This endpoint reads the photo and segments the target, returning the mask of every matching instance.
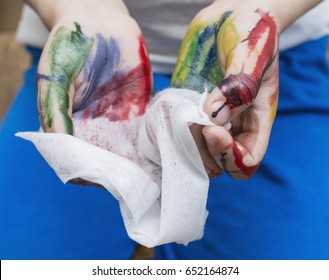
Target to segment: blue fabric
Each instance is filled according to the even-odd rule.
[[[250,180],[244,181],[234,180],[225,175],[211,182],[207,208],[210,213],[206,223],[205,234],[202,240],[190,243],[187,247],[174,244],[170,244],[156,248],[156,258],[161,259],[329,259],[329,128],[329,69],[325,54],[328,44],[328,36],[317,40],[311,41],[280,54],[280,94],[278,114],[273,128],[268,150],[259,171]]]
[[[33,59],[31,68],[25,73],[25,83],[4,120],[0,132],[0,259],[128,259],[132,255],[135,244],[126,234],[117,201],[107,192],[93,187],[83,187],[70,184],[64,186],[31,144],[14,136],[17,131],[38,131],[39,125],[36,104],[35,74],[41,50],[29,49]]]

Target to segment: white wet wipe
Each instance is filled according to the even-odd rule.
[[[206,125],[214,125],[202,109],[207,93],[201,95],[193,91],[182,89],[165,89],[154,98],[143,116],[128,121],[112,122],[104,118],[85,120],[74,120],[75,137],[63,134],[35,132],[23,132],[16,135],[32,142],[44,158],[64,183],[75,178],[81,178],[102,185],[118,200],[128,235],[137,242],[148,247],[153,247],[161,244],[173,242],[184,244],[202,238],[207,215],[206,204],[209,184],[209,180],[197,148],[189,129],[189,124],[196,123]]]

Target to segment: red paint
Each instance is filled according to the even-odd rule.
[[[243,162],[244,155],[238,147],[236,143],[234,142],[232,147],[234,158],[235,156],[235,162],[236,166],[240,169],[242,173],[246,175],[248,178],[252,176],[256,171],[260,165],[260,163],[256,165],[252,166],[246,166]]]
[[[143,115],[150,100],[151,90],[152,86],[151,81],[151,68],[143,37],[142,34],[139,38],[139,52],[140,64],[133,69],[127,72],[119,72],[114,75],[111,80],[108,81],[96,90],[95,95],[95,101],[86,108],[83,113],[83,118],[90,118],[105,117],[113,121],[126,120],[130,117]]]
[[[255,12],[259,14],[261,18],[255,27],[250,33],[248,37],[248,45],[252,51],[256,46],[258,42],[268,30],[268,37],[260,54],[259,54],[257,62],[253,73],[252,74],[253,77],[258,77],[262,78],[265,72],[272,62],[273,58],[275,54],[275,48],[277,33],[277,27],[275,21],[268,13],[264,13],[262,10],[258,9]]]
[[[241,72],[237,75],[230,75],[221,81],[218,87],[223,94],[227,98],[226,104],[230,106],[230,110],[234,108],[241,105],[251,103],[256,96],[260,86],[260,80],[256,79],[252,76]]]
[[[139,49],[139,55],[141,60],[141,64],[143,68],[144,75],[145,91],[146,96],[147,94],[148,100],[147,98],[147,103],[149,102],[152,88],[152,81],[151,76],[152,78],[151,66],[144,39],[145,38],[141,35],[140,34],[139,41],[140,44]],[[145,108],[144,107],[144,111],[143,114],[145,112]]]
[[[275,47],[277,32],[276,24],[273,18],[259,9],[258,8],[255,12],[261,15],[261,19],[258,21],[257,25],[253,28],[248,37],[245,41],[248,41],[248,45],[250,49],[250,52],[254,50],[264,34],[268,31],[268,36],[261,52],[259,55],[253,72],[249,74],[242,71],[236,75],[230,75],[221,81],[218,86],[220,90],[226,98],[226,103],[211,114],[215,118],[225,105],[228,105],[231,110],[239,106],[251,103],[256,97],[260,88],[262,78],[265,72],[272,63],[275,52]]]

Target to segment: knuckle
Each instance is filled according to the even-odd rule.
[[[261,81],[251,75],[244,73],[240,73],[236,75],[232,74],[223,79],[218,86],[219,89],[227,99],[227,104],[233,107],[236,107],[252,103],[256,97],[260,86]]]

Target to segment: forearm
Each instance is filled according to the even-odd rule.
[[[275,6],[275,12],[279,20],[280,28],[281,32],[282,31],[287,28],[296,20],[308,11],[310,10],[322,1],[323,0],[288,0],[290,1],[284,0],[274,0],[272,1]]]
[[[265,12],[270,12],[276,19],[278,26],[278,30],[281,32],[287,28],[296,20],[305,13],[314,7],[318,4],[324,0],[251,0],[247,1],[243,0],[233,0],[227,1],[219,0],[215,0],[212,4],[222,6],[225,5],[229,5],[229,7],[245,11],[250,7],[253,9],[261,8]]]
[[[52,28],[59,18],[64,18],[70,11],[74,11],[74,14],[78,15],[80,13],[86,13],[86,11],[92,12],[96,9],[101,13],[111,11],[117,12],[124,13],[128,14],[128,10],[122,0],[69,0],[71,1],[63,0],[24,0],[24,2],[32,7],[38,14],[48,28],[48,30]]]

